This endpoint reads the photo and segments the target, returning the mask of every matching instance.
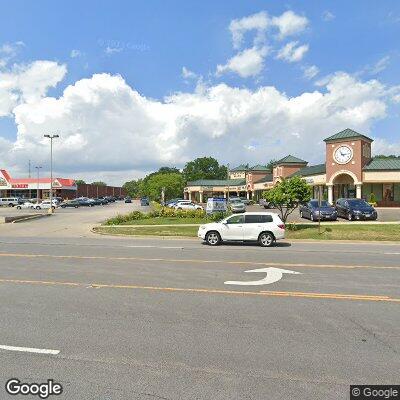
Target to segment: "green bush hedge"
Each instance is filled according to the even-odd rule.
[[[148,213],[143,213],[139,211],[134,211],[124,215],[118,215],[115,217],[109,219],[104,223],[107,225],[117,225],[125,223],[134,220],[142,220],[151,218],[168,217],[178,218],[182,219],[187,218],[194,218],[205,219],[211,221],[218,221],[231,214],[227,213],[219,212],[208,215],[206,213],[204,210],[178,210],[168,207],[157,207]]]

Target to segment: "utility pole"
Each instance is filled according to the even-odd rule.
[[[39,196],[40,198],[39,193],[39,172],[42,167],[43,166],[37,166],[35,167],[37,170],[37,199],[36,203],[39,204]]]
[[[227,171],[228,177],[227,175],[228,183],[228,187],[227,200],[227,204],[229,203],[230,191],[230,182],[229,184],[230,176],[230,165],[228,162],[227,167]]]
[[[50,140],[50,188],[50,195],[49,197],[50,203],[49,214],[53,213],[53,202],[52,204],[53,196],[53,139],[58,138],[59,138],[59,135],[55,134],[57,135],[44,135],[45,138],[49,138]]]

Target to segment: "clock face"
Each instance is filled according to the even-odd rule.
[[[334,158],[337,163],[341,164],[345,164],[349,162],[352,159],[353,155],[353,151],[349,146],[343,145],[337,148],[334,152]]]

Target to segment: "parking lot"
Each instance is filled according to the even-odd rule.
[[[90,230],[92,226],[118,214],[124,214],[139,209],[145,212],[150,207],[140,207],[139,202],[125,203],[122,200],[117,202],[102,206],[71,208],[57,208],[52,216],[48,218],[43,218],[15,224],[0,224],[0,236],[28,236],[55,237],[66,236],[70,237],[91,235]],[[17,210],[16,208],[0,207],[0,216],[5,216],[39,214],[47,214],[47,210],[35,210],[25,209]]]
[[[400,222],[400,208],[376,208],[378,215],[378,222]],[[299,214],[299,210],[297,208],[289,217],[287,222],[297,222],[295,223],[304,222],[311,222],[307,219],[302,219]],[[279,213],[278,209],[265,209],[258,205],[246,206],[246,211],[263,211]],[[346,221],[346,220],[342,218],[338,218],[337,222]],[[335,223],[335,221],[328,221],[328,223]]]

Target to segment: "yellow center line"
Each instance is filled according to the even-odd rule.
[[[182,263],[216,264],[241,265],[250,265],[273,266],[279,267],[284,266],[289,267],[312,268],[329,268],[352,269],[358,268],[371,269],[391,269],[400,270],[400,266],[384,266],[362,265],[348,265],[326,264],[287,263],[283,262],[265,262],[243,261],[206,260],[192,259],[177,259],[155,258],[133,257],[117,257],[95,256],[56,255],[42,254],[31,254],[9,253],[0,253],[0,257],[32,258],[43,258],[66,259],[100,260],[131,261],[167,262]]]
[[[212,294],[249,296],[274,297],[297,297],[315,299],[357,300],[362,301],[400,302],[400,298],[392,298],[388,296],[379,296],[352,294],[326,293],[285,292],[273,291],[263,291],[257,292],[233,290],[198,288],[160,287],[156,286],[130,285],[114,284],[88,283],[49,281],[10,279],[0,279],[0,283],[28,284],[41,285],[54,285],[89,288],[100,288],[123,289],[169,292]]]

